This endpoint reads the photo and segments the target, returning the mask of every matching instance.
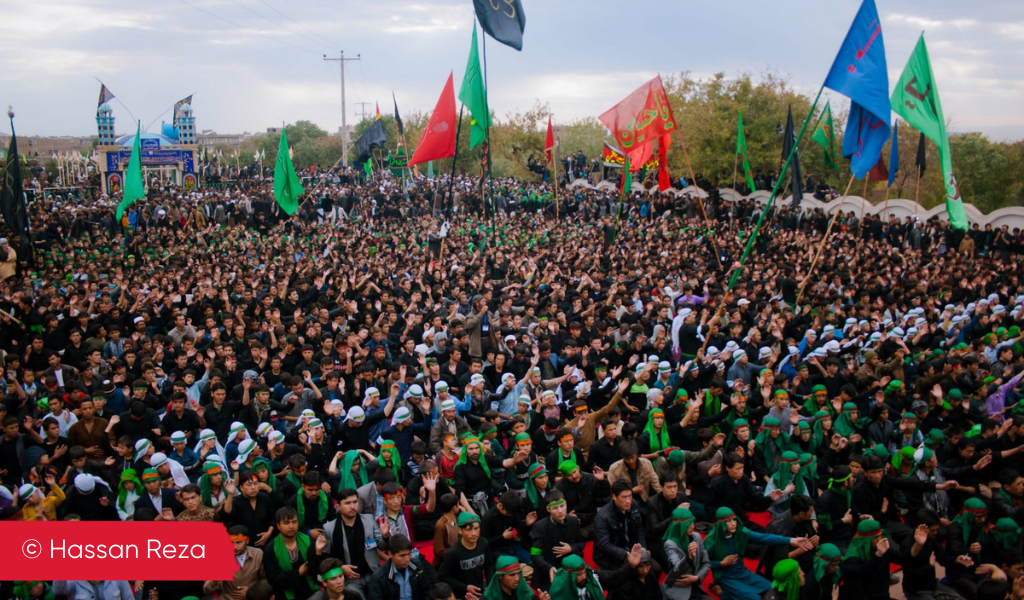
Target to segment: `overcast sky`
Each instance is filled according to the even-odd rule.
[[[347,66],[348,123],[357,122],[358,102],[380,103],[381,112],[392,111],[392,90],[401,110],[432,110],[449,71],[454,70],[457,89],[465,66],[473,17],[472,0],[171,0],[132,2],[109,0],[0,0],[5,26],[0,41],[0,103],[14,105],[20,135],[95,135],[95,110],[100,78],[141,122],[158,132],[161,113],[192,92],[198,129],[224,133],[257,132],[278,124],[308,118],[333,133],[341,123],[338,63],[323,61],[322,54],[363,57]],[[537,100],[548,102],[557,122],[600,114],[648,78],[688,70],[698,76],[772,70],[787,74],[795,88],[812,95],[823,80],[861,0],[807,0],[622,1],[522,0],[528,18],[522,53],[488,40],[490,102],[500,121],[507,113],[531,108]],[[945,112],[953,131],[981,131],[995,140],[1024,139],[1024,1],[955,2],[928,0],[879,0],[891,85],[896,81],[921,31],[925,32]],[[127,110],[113,101],[119,134],[135,129]]]

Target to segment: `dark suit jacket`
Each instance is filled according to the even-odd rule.
[[[175,515],[185,509],[177,499],[175,490],[165,488],[161,488],[162,504],[164,508],[170,508]],[[156,509],[146,490],[142,490],[142,495],[135,503],[135,514],[138,515],[139,509],[146,508],[154,512],[157,517],[162,512]]]

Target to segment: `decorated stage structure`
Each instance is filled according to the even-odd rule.
[[[195,118],[190,103],[185,103],[176,109],[172,124],[163,126],[160,133],[140,133],[141,163],[143,178],[147,185],[155,178],[172,185],[180,186],[187,193],[200,187],[198,162],[199,156],[199,146],[196,142]],[[98,144],[97,153],[103,193],[110,194],[120,192],[123,188],[125,174],[135,139],[134,134],[115,137],[113,112],[109,104],[103,102],[97,110]]]

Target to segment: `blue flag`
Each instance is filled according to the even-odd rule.
[[[898,130],[898,120],[893,125],[889,167],[888,180],[888,188],[892,186],[894,182],[896,173],[899,168]]]
[[[826,79],[824,85],[851,98],[851,108],[844,136],[843,156],[851,158],[851,172],[858,178],[863,178],[880,159],[883,145],[889,139],[891,110],[888,97],[889,85],[881,26],[874,0],[864,0],[841,47]]]

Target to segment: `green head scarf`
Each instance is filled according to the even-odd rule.
[[[841,414],[835,419],[834,426],[835,432],[841,436],[847,438],[857,433],[857,421],[852,417],[853,413],[858,411],[857,405],[851,402],[848,402],[843,405]]]
[[[340,489],[358,489],[363,483],[369,481],[364,461],[358,451],[354,450],[349,450],[344,455],[339,471],[339,475],[340,479],[339,483]],[[352,469],[354,464],[358,464],[359,481],[354,477]]]
[[[538,463],[534,463],[529,467],[528,474],[528,481],[526,485],[526,494],[533,508],[540,506],[540,494],[534,481],[543,475],[547,475],[548,472],[545,466]],[[550,488],[550,476],[547,487]]]
[[[224,471],[219,463],[211,461],[207,461],[202,468],[204,473],[199,479],[199,485],[201,492],[202,503],[206,506],[212,507],[212,485],[211,480],[212,476],[219,474],[223,475]]]
[[[673,510],[671,517],[672,521],[665,533],[663,537],[663,541],[672,541],[680,548],[685,550],[688,546],[691,538],[687,533],[688,529],[693,523],[695,518],[689,509],[680,506]]]
[[[992,532],[992,536],[996,543],[1003,549],[1019,547],[1019,542],[1022,530],[1013,518],[1005,517],[997,520]]]
[[[792,466],[798,464],[799,457],[797,453],[792,451],[785,451],[781,455],[772,479],[778,489],[783,490],[789,483],[793,483],[796,488],[795,493],[802,494],[806,494],[806,488],[800,473],[792,473]]]
[[[269,474],[267,484],[273,492],[277,489],[276,484],[276,478],[273,474],[270,461],[266,458],[261,456],[254,461],[252,471],[257,474],[261,471],[267,471]]]
[[[484,447],[478,438],[474,437],[467,437],[463,443],[463,448],[456,464],[456,468],[460,465],[468,463],[468,450],[471,445],[475,445],[480,449],[479,464],[484,470],[489,478],[491,475],[490,470],[484,455]]]
[[[650,449],[652,453],[662,451],[670,445],[668,431],[664,421],[665,414],[663,410],[659,408],[655,408],[650,411],[644,431],[648,434],[650,445]],[[661,416],[663,420],[660,432],[656,432],[653,421],[655,416]]]
[[[827,575],[827,569],[831,566],[839,566],[842,560],[842,556],[838,547],[833,544],[826,543],[820,545],[814,559],[814,570],[815,580],[819,582],[824,581],[826,577],[831,577],[833,585],[839,585],[841,575],[839,567],[831,576]]]
[[[521,572],[522,566],[516,558],[512,556],[500,556],[497,560],[493,577],[481,596],[486,600],[503,600],[503,593],[500,585],[499,578],[503,575],[515,572]],[[534,594],[527,584],[524,577],[520,575],[517,588],[513,592],[515,600],[534,600]]]
[[[762,448],[766,466],[770,472],[774,472],[776,469],[774,454],[767,448],[773,444],[780,454],[788,449],[785,438],[786,436],[780,435],[774,438],[771,437],[772,430],[781,429],[781,423],[776,417],[766,417],[763,421],[761,429],[755,439],[755,444]]]
[[[816,455],[810,453],[801,453],[799,456],[799,461],[801,468],[798,474],[803,480],[805,486],[809,486],[812,492],[815,487],[816,489],[817,469]]]
[[[549,593],[551,600],[579,600],[578,587],[576,580],[577,574],[586,571],[586,581],[584,585],[587,592],[587,597],[593,599],[599,599],[604,597],[604,592],[593,572],[586,564],[582,558],[573,553],[564,557],[562,561],[562,568],[557,571],[551,585]]]
[[[401,470],[402,466],[401,457],[394,441],[388,440],[384,440],[380,446],[380,451],[378,457],[378,466],[389,468],[393,471],[397,481],[401,481]],[[391,463],[389,467],[384,458],[383,453],[386,449],[390,454]]]
[[[813,431],[811,441],[812,451],[831,441],[826,438],[830,434],[824,427],[824,420],[832,421],[832,414],[824,410],[820,410],[814,413],[815,420],[813,426]]]
[[[975,515],[988,515],[988,508],[984,501],[979,498],[971,497],[966,500],[960,513],[952,521],[959,523],[962,531],[964,547],[968,547],[970,544],[969,540],[972,532],[983,533],[985,525],[977,526],[974,523]],[[979,541],[976,536],[976,541]]]
[[[126,482],[131,482],[135,485],[134,492],[136,496],[141,497],[143,487],[134,469],[129,468],[121,472],[118,488],[118,492],[117,507],[121,510],[126,510],[125,505],[128,492],[124,485]]]
[[[785,600],[798,600],[800,596],[801,585],[800,580],[800,567],[798,562],[793,559],[787,558],[777,562],[772,571],[773,582],[771,583],[772,589],[776,590],[782,595]]]
[[[705,545],[711,561],[720,561],[733,553],[744,556],[749,538],[749,533],[742,523],[736,516],[732,509],[727,507],[720,507],[715,514],[716,522],[712,530],[705,539]],[[729,546],[727,525],[730,520],[736,520],[736,531],[732,536],[735,547],[735,552],[731,552]]]
[[[871,550],[871,541],[875,538],[885,534],[879,523],[871,519],[861,521],[858,525],[857,531],[850,543],[844,557],[844,561],[853,557],[859,558],[864,562],[869,561]]]

